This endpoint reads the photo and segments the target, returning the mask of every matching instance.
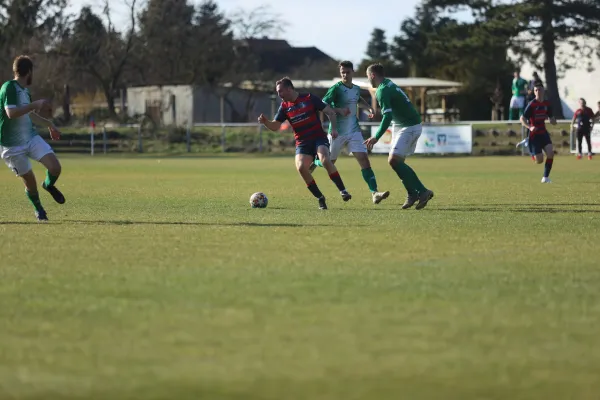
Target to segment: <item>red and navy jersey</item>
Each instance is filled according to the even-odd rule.
[[[534,126],[536,129],[530,134],[539,134],[547,132],[545,123],[546,119],[553,117],[553,113],[552,108],[549,102],[545,100],[540,102],[535,99],[534,98],[527,106],[524,111],[523,115],[528,122],[530,126]]]
[[[586,106],[583,110],[580,108],[575,111],[574,116],[577,122],[578,128],[585,129],[591,129],[591,124],[595,116],[593,110]]]
[[[309,93],[305,94],[299,94],[296,100],[292,102],[283,101],[274,119],[281,122],[289,120],[294,132],[296,143],[297,145],[304,141],[327,137],[322,125],[318,112],[323,110],[327,106],[320,98]]]

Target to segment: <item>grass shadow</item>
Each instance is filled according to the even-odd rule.
[[[553,207],[488,207],[466,206],[461,207],[446,207],[436,208],[437,210],[442,211],[465,212],[511,212],[534,213],[554,213],[575,214],[596,213],[600,213],[600,209],[565,209]]]

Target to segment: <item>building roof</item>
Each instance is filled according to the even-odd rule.
[[[288,74],[301,67],[311,64],[331,63],[335,65],[336,61],[316,47],[290,47],[276,50],[263,51],[258,53],[259,59],[259,64],[261,69],[271,71],[277,74]]]
[[[404,88],[432,88],[437,89],[427,92],[431,94],[449,94],[462,86],[462,83],[428,78],[388,78],[397,85]],[[340,81],[340,77],[328,80],[296,80],[292,79],[295,87],[302,89],[327,89]],[[363,89],[367,90],[371,88],[369,81],[358,79],[353,79],[353,83]],[[257,86],[252,82],[248,81],[241,84],[239,88],[248,89],[252,89]]]

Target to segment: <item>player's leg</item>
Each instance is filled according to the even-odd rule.
[[[584,137],[585,137],[588,148],[588,159],[591,160],[592,158],[593,153],[592,153],[591,134],[591,130],[587,130],[585,133]]]
[[[373,203],[378,204],[389,196],[389,191],[379,192],[376,178],[371,166],[366,147],[361,132],[355,132],[350,137],[348,144],[349,150],[353,155],[361,168],[361,171],[363,178],[367,184],[372,194]]]
[[[577,159],[581,159],[582,157],[583,150],[582,149],[583,139],[584,135],[581,129],[577,129]]]
[[[334,164],[342,150],[344,145],[345,145],[348,137],[339,135],[337,138],[333,139],[329,133],[328,138],[330,146],[330,158]],[[311,172],[317,167],[324,167],[322,162],[317,156],[313,164],[315,167],[311,166]]]
[[[540,135],[540,145],[543,149],[546,155],[546,159],[544,167],[544,173],[543,177],[541,181],[543,183],[549,183],[551,182],[549,178],[550,173],[553,166],[553,160],[554,156],[553,147],[549,134],[545,133]],[[543,160],[543,157],[540,158]],[[541,160],[538,162],[541,163]]]
[[[519,118],[523,115],[525,106],[525,97],[518,97],[517,103],[519,114]]]
[[[393,139],[391,152],[388,161],[390,165],[394,170],[402,181],[407,191],[407,198],[402,207],[404,209],[410,208],[418,200],[417,209],[422,209],[433,196],[433,192],[425,187],[418,177],[414,170],[405,162],[406,157],[413,154],[415,150],[417,142],[421,134],[422,127],[419,125],[398,130],[398,136]]]
[[[322,209],[327,209],[324,196],[318,187],[310,171],[311,165],[314,159],[314,155],[309,153],[307,147],[299,144],[296,148],[295,164],[298,172],[306,184],[308,189],[313,195],[313,196],[319,200],[319,207]]]
[[[317,139],[316,142],[317,149],[316,150],[319,158],[324,167],[327,171],[331,180],[332,180],[340,192],[343,200],[346,201],[350,200],[352,197],[347,191],[339,173],[336,167],[332,161],[330,156],[329,149],[329,141]]]
[[[24,145],[22,151],[17,149],[9,149],[3,148],[2,157],[7,165],[16,175],[22,179],[25,187],[25,193],[28,199],[34,207],[36,218],[40,221],[47,221],[48,219],[39,197],[36,180],[26,153],[26,148]]]
[[[40,162],[46,169],[46,179],[42,184],[42,188],[49,192],[55,201],[60,204],[65,204],[65,198],[55,185],[61,173],[62,169],[61,164],[51,148],[40,136],[36,136],[28,143],[30,157]]]
[[[510,121],[517,119],[515,116],[515,115],[518,111],[519,108],[517,104],[517,97],[513,96],[512,96],[510,101],[509,110],[509,120],[512,120]]]

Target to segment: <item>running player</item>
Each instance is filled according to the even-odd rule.
[[[373,112],[368,103],[361,98],[360,87],[352,83],[354,71],[352,61],[343,61],[338,64],[342,80],[331,87],[323,98],[323,102],[329,105],[336,113],[339,136],[334,139],[331,134],[333,125],[329,125],[330,155],[331,160],[334,165],[343,147],[347,144],[349,150],[354,156],[361,168],[362,175],[372,194],[373,203],[378,204],[389,196],[389,191],[379,192],[375,175],[371,167],[361,130],[358,123],[357,112],[358,107],[369,110],[369,117],[373,119]],[[319,160],[315,160],[314,166],[323,166]],[[362,99],[363,104],[359,103]]]
[[[320,209],[327,209],[326,199],[316,184],[311,174],[310,167],[317,155],[329,175],[330,179],[335,183],[344,201],[350,200],[351,196],[346,190],[342,180],[335,166],[331,161],[329,149],[329,142],[321,123],[318,112],[323,111],[328,117],[332,126],[331,134],[334,139],[338,137],[335,112],[319,98],[309,93],[298,93],[289,77],[285,77],[276,82],[276,92],[283,101],[273,121],[270,120],[262,113],[257,120],[271,131],[278,131],[284,121],[288,120],[293,129],[296,143],[296,153],[295,160],[297,170],[306,183],[309,190],[318,200]]]
[[[46,212],[42,206],[38,193],[36,179],[31,167],[30,158],[40,162],[47,169],[46,178],[42,186],[53,198],[58,204],[63,204],[65,199],[61,192],[56,188],[55,184],[61,172],[61,166],[51,147],[38,135],[33,124],[43,126],[49,129],[51,138],[57,141],[60,137],[60,133],[51,121],[41,117],[37,114],[46,104],[46,100],[39,100],[32,102],[28,87],[32,84],[33,74],[33,62],[28,56],[20,56],[15,59],[13,64],[14,80],[5,82],[0,89],[0,155],[10,169],[23,180],[26,190],[26,194],[35,209],[35,214],[38,221],[48,221]]]
[[[572,133],[575,122],[578,122],[576,127],[578,150],[577,159],[582,159],[582,146],[583,138],[585,137],[588,148],[588,159],[592,160],[591,134],[594,124],[594,113],[591,108],[587,107],[585,99],[581,98],[579,100],[579,107],[575,112],[571,124],[571,131]]]
[[[536,98],[529,103],[520,119],[522,125],[529,130],[529,142],[532,148],[536,158],[536,163],[540,164],[544,161],[543,152],[546,152],[546,160],[544,170],[544,174],[541,181],[543,183],[550,183],[549,175],[553,165],[553,147],[551,138],[546,128],[545,122],[548,118],[553,126],[557,124],[549,101],[544,100],[544,88],[541,84],[533,88]]]
[[[389,126],[393,121],[392,149],[389,154],[388,161],[390,165],[402,181],[407,191],[407,199],[401,208],[408,209],[418,200],[417,209],[423,209],[435,194],[423,185],[412,168],[405,163],[405,158],[413,154],[422,131],[421,118],[405,93],[396,85],[384,76],[384,67],[380,64],[372,64],[367,69],[367,76],[373,88],[377,88],[376,95],[383,117],[375,136],[368,139],[364,142],[370,151],[386,131]]]

